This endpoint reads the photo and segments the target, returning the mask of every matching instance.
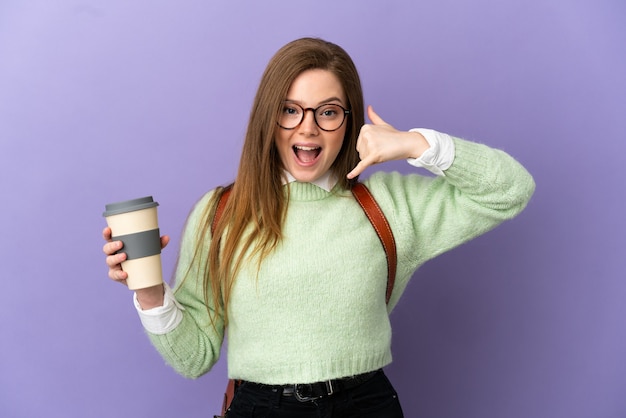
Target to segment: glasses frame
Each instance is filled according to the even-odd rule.
[[[312,111],[314,120],[317,127],[323,131],[328,132],[333,132],[341,128],[345,122],[348,115],[351,114],[351,110],[347,109],[340,105],[335,103],[329,103],[323,104],[315,108],[310,108],[312,107],[305,108],[298,104],[293,102],[283,102],[299,107],[302,111],[302,115],[300,120],[295,126],[291,128],[287,128],[281,125],[277,119],[277,125],[281,128],[287,130],[293,130],[301,125],[305,117],[307,111]],[[341,122],[337,128],[331,130],[325,129],[321,127],[317,120],[316,113],[319,109],[325,106],[329,106],[330,105],[336,106],[343,110],[343,118]]]

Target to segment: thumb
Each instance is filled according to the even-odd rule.
[[[168,244],[170,240],[170,237],[167,235],[165,235],[161,237],[161,248],[164,249]]]
[[[367,110],[368,117],[373,124],[376,125],[388,125],[373,109],[372,105],[368,105]]]

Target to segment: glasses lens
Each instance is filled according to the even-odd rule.
[[[282,110],[279,116],[279,125],[286,129],[292,129],[299,125],[303,117],[303,109],[299,105],[290,103],[284,103]]]
[[[332,104],[324,105],[316,109],[315,114],[315,118],[318,125],[321,129],[328,131],[332,131],[338,129],[342,124],[344,120],[345,115],[344,111],[340,106]]]

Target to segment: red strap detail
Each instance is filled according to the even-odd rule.
[[[375,230],[383,246],[387,258],[388,274],[388,278],[386,292],[386,303],[389,302],[394,286],[397,266],[397,257],[395,241],[392,231],[384,214],[371,194],[368,188],[362,183],[358,183],[352,188],[352,192],[356,199],[363,209]]]
[[[235,392],[237,388],[241,382],[240,380],[229,379],[227,385],[226,391],[224,395],[224,398],[220,417],[226,417],[226,412],[230,405],[234,397]]]
[[[230,194],[232,190],[232,186],[229,186],[223,189],[222,195],[219,198],[219,199],[214,217],[213,221],[211,225],[211,234],[213,234],[218,223],[221,218],[223,213]]]

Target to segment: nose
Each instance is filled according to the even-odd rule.
[[[318,134],[318,129],[317,123],[315,120],[314,113],[314,109],[305,109],[304,112],[303,119],[300,126],[302,133],[309,134]]]

